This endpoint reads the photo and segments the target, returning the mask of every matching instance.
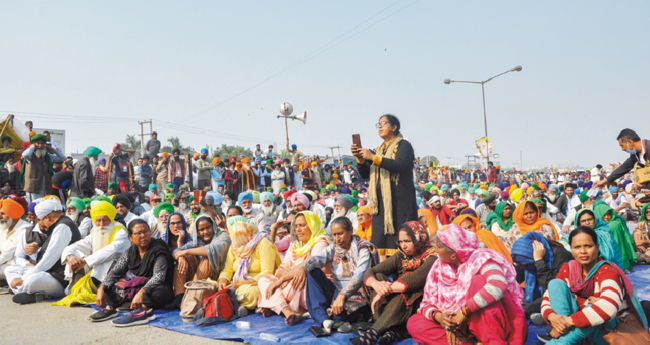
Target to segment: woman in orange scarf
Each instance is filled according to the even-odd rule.
[[[425,228],[426,228],[429,234],[435,234],[438,230],[438,225],[432,212],[428,209],[419,209],[418,212],[418,220],[421,225]]]
[[[373,213],[371,209],[367,206],[363,206],[358,208],[357,213],[358,225],[358,229],[355,234],[362,240],[370,241],[372,237],[372,221]]]
[[[465,230],[476,233],[478,237],[479,242],[483,243],[486,247],[502,254],[512,263],[512,260],[510,252],[498,238],[495,234],[490,231],[481,228],[479,219],[469,214],[461,214],[460,216],[456,217],[452,223],[459,226]]]
[[[559,237],[552,224],[549,220],[540,216],[540,212],[536,204],[531,201],[526,201],[517,206],[513,214],[513,219],[517,225],[522,235],[526,234],[528,232],[534,231],[539,233],[549,240],[558,241]]]

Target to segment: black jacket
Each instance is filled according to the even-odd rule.
[[[88,157],[83,156],[78,162],[73,172],[72,184],[71,191],[71,196],[82,198],[90,198],[94,196],[95,192],[95,184],[93,171],[93,167]]]
[[[641,162],[638,157],[643,153],[639,152],[634,155],[630,155],[628,159],[624,162],[606,178],[609,184],[621,177],[635,168],[634,167],[638,162],[638,167],[646,167],[646,161],[650,161],[650,140],[644,140],[646,150],[644,158]]]

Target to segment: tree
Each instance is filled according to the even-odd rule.
[[[141,141],[136,139],[135,135],[129,135],[127,134],[125,141],[126,142],[121,144],[121,146],[125,149],[133,149],[137,151],[140,150],[141,146]]]
[[[223,161],[228,160],[231,156],[235,156],[239,160],[242,155],[252,159],[254,153],[250,149],[240,146],[233,146],[222,144],[222,146],[213,150],[213,156],[219,156]]]
[[[177,137],[172,137],[167,139],[167,141],[170,145],[165,146],[161,148],[161,152],[166,152],[171,154],[174,149],[179,149],[181,152],[181,154],[190,154],[195,152],[195,151],[192,147],[188,146],[189,147],[184,147],[181,143],[179,138]]]

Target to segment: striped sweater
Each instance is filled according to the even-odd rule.
[[[502,299],[505,295],[507,288],[507,284],[504,273],[500,266],[492,260],[488,260],[480,270],[479,275],[485,276],[486,283],[475,295],[467,299],[466,305],[470,310],[473,313],[490,305]],[[430,320],[435,321],[433,317],[435,313],[441,311],[433,306],[421,311],[421,314]]]
[[[625,316],[629,311],[625,296],[624,285],[618,271],[607,265],[603,265],[594,276],[594,291],[593,296],[599,300],[589,306],[588,300],[579,297],[574,295],[581,310],[571,316],[572,320],[576,327],[581,328],[596,326],[604,324],[616,316]],[[546,290],[543,300],[541,310],[543,316],[549,325],[548,316],[555,311],[550,307],[549,292]],[[558,274],[557,279],[560,279],[569,284],[569,263],[565,263]]]

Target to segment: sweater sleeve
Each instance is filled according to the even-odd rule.
[[[467,304],[471,312],[475,312],[488,306],[498,301],[504,297],[507,288],[507,284],[504,273],[500,266],[496,264],[493,260],[488,260],[483,266],[480,271],[480,274],[486,278],[486,283],[472,298],[468,299]]]
[[[420,267],[411,272],[408,272],[401,276],[396,282],[399,282],[405,286],[406,286],[406,290],[403,292],[410,292],[418,290],[422,290],[425,286],[427,277],[430,270],[437,257],[432,255],[427,258],[420,266]]]
[[[602,265],[594,278],[600,287],[600,294],[596,302],[584,308],[580,311],[571,315],[571,317],[576,327],[581,328],[591,327],[601,325],[609,321],[616,316],[623,305],[624,301],[625,291],[622,285],[622,281],[618,271],[608,265]]]
[[[375,266],[368,269],[364,276],[364,285],[366,284],[367,280],[371,277],[375,278],[376,274],[381,274],[389,276],[398,272],[398,265],[399,255],[392,255],[392,256]]]

